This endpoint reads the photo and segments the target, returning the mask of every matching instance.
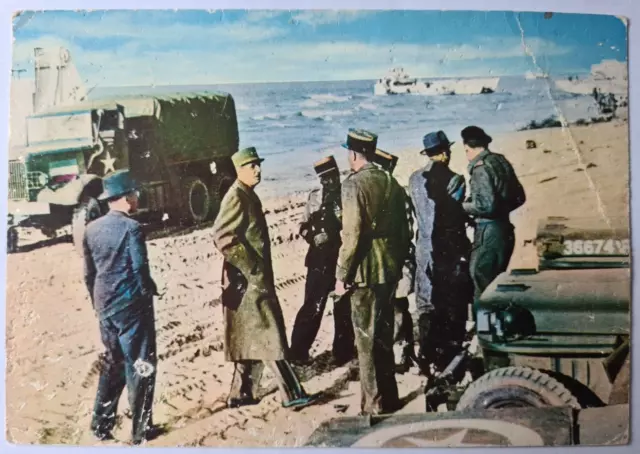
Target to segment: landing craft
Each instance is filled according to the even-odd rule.
[[[386,76],[378,80],[374,87],[374,95],[381,95],[411,94],[418,95],[443,95],[488,94],[496,91],[500,80],[500,77],[486,78],[456,79],[448,79],[436,80],[424,82],[412,77],[401,67],[397,67],[392,69]]]

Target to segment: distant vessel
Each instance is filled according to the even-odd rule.
[[[555,84],[558,89],[571,93],[580,94],[592,94],[596,90],[602,93],[610,93],[621,96],[628,96],[628,67],[626,62],[621,62],[614,60],[604,60],[599,64],[592,65],[590,75],[581,79],[574,78],[563,80],[556,80]]]
[[[493,93],[497,88],[500,79],[499,77],[487,78],[461,79],[446,79],[426,82],[420,81],[406,73],[402,67],[394,68],[382,78],[378,80],[374,87],[374,95],[381,95],[409,94],[426,95],[444,95],[467,94],[480,94]]]
[[[549,74],[545,72],[536,72],[536,73],[529,71],[528,70],[525,74],[525,78],[528,79],[544,79],[549,78]]]

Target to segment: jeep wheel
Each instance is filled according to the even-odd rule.
[[[208,187],[202,179],[198,177],[188,177],[183,180],[182,188],[183,204],[183,218],[189,222],[200,223],[207,220],[211,211],[211,195]]]
[[[540,371],[524,367],[507,367],[494,370],[484,375],[470,385],[461,397],[455,410],[474,409],[492,409],[516,407],[549,407],[568,406],[577,409],[581,408],[576,397],[559,382],[550,376]]]

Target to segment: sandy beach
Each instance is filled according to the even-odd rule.
[[[301,445],[320,423],[334,417],[358,415],[361,390],[356,370],[347,366],[335,368],[329,364],[332,335],[332,308],[330,302],[311,355],[317,358],[313,365],[299,370],[308,392],[326,391],[322,402],[296,413],[282,408],[273,383],[267,375],[263,382],[263,399],[258,406],[226,410],[224,401],[234,368],[223,360],[223,311],[218,299],[221,259],[213,244],[210,226],[184,234],[151,238],[148,242],[152,273],[163,295],[155,301],[159,361],[153,422],[166,425],[168,432],[148,444],[152,446],[209,446],[272,447]],[[82,263],[70,243],[61,243],[7,256],[7,436],[10,443],[32,443],[99,445],[88,431],[98,374],[98,356],[102,351],[97,322],[83,282]],[[513,215],[517,240],[511,267],[536,266],[535,247],[528,242],[534,238],[537,220],[550,215],[575,216],[628,216],[629,192],[629,165],[628,122],[618,120],[607,123],[516,132],[494,136],[491,150],[504,154],[511,161],[527,192],[527,203]],[[271,236],[278,293],[289,333],[304,293],[306,243],[297,236],[297,224],[304,210],[305,194],[297,193],[290,196],[263,200]],[[405,412],[424,412],[423,378],[410,372],[396,377]],[[400,156],[395,175],[404,186],[410,174],[425,163],[418,152],[422,131],[416,131],[416,148],[411,150],[387,150]],[[125,393],[121,399],[115,445],[125,444],[131,434]],[[455,141],[451,168],[466,175],[466,160],[459,137],[449,137]],[[346,158],[335,153],[341,168],[346,167]],[[536,141],[536,148],[527,149],[526,140]],[[317,183],[309,178],[309,188]]]

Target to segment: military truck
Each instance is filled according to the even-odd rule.
[[[426,411],[434,411],[445,402],[449,410],[490,409],[509,407],[531,407],[564,406],[580,408],[629,403],[630,345],[630,301],[631,285],[629,229],[628,218],[611,218],[607,219],[550,217],[540,222],[535,243],[539,259],[538,269],[515,269],[498,276],[474,305],[474,310],[479,354],[472,355],[466,350],[461,353],[426,387]],[[460,384],[468,371],[474,380],[467,387]]]
[[[16,227],[35,227],[51,238],[58,229],[70,225],[75,209],[100,195],[103,176],[126,167],[141,184],[139,217],[146,219],[168,218],[183,223],[199,223],[215,218],[222,197],[236,176],[230,157],[238,148],[239,137],[234,99],[228,93],[204,92],[116,96],[50,108],[27,118],[27,144],[20,152],[20,158],[9,161],[9,207],[8,252],[16,251],[17,245]]]

